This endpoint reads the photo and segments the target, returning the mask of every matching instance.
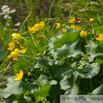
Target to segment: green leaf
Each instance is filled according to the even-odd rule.
[[[95,57],[99,56],[103,56],[103,52],[99,45],[100,44],[96,44],[92,41],[90,45],[90,49],[88,53],[88,55],[89,55],[87,59],[90,61],[88,62],[92,62],[93,61]]]
[[[66,78],[70,78],[73,72],[73,70],[69,70],[63,73],[62,74],[63,77]]]
[[[76,83],[74,83],[73,87],[70,88],[66,90],[67,91],[63,94],[66,95],[77,95],[78,93],[78,85],[77,87]]]
[[[13,65],[13,69],[14,73],[20,72],[20,70],[25,70],[27,66],[28,67],[31,66],[31,61],[26,59],[24,60],[19,61]]]
[[[57,81],[55,80],[49,80],[49,78],[48,77],[44,75],[40,75],[40,76],[37,81],[38,81],[38,85],[41,87],[46,84],[56,85],[57,83]]]
[[[20,81],[16,81],[12,80],[14,79],[14,77],[10,77],[9,79],[8,77],[8,81],[7,88],[5,89],[0,89],[0,95],[5,98],[8,98],[10,95],[15,94],[20,94],[25,92],[25,86],[24,82]]]
[[[77,72],[76,72],[79,76],[81,78],[86,78],[90,79],[97,75],[99,73],[100,69],[100,67],[98,63],[92,63],[90,66],[91,69],[88,71],[89,72],[84,74]]]
[[[99,41],[100,47],[103,48],[103,41]]]
[[[72,88],[70,87],[74,85],[74,80],[73,76],[70,78],[66,78],[64,77],[60,82],[60,86],[62,90],[66,90],[70,88]]]
[[[39,57],[37,59],[37,64],[36,62],[35,68],[38,68],[42,70],[44,67],[46,63],[44,62],[43,58]]]
[[[6,103],[18,103],[18,102],[17,98],[13,95],[12,95],[6,99],[5,102]]]
[[[54,48],[54,44],[52,43],[57,39],[54,37],[49,40],[49,45],[50,49],[53,49]]]
[[[32,99],[33,98],[29,96],[25,96],[21,95],[23,96],[19,97],[18,101],[20,102],[18,103],[33,103]]]
[[[12,77],[10,77],[6,80],[8,81],[7,88],[3,89],[0,89],[0,95],[5,98],[7,98],[12,95],[15,94],[25,94],[26,91],[31,91],[29,92],[34,93],[34,90],[39,90],[37,88],[37,84],[36,84],[32,82],[33,83],[27,82],[26,83],[21,80],[22,81],[16,81],[13,79],[17,77],[14,76]]]
[[[55,47],[53,48],[57,48],[60,47],[56,45],[61,45],[66,43],[67,42],[75,42],[77,38],[79,33],[80,33],[81,29],[79,29],[74,32],[70,32],[72,33],[65,32],[62,37],[54,41],[54,43]]]
[[[61,81],[63,77],[62,74],[69,70],[70,70],[68,65],[67,64],[63,64],[62,66],[57,67],[56,71],[55,69],[55,75],[54,73],[53,78],[55,78],[55,79],[60,81],[60,79]]]
[[[94,90],[93,91],[92,93],[95,95],[103,95],[103,84],[101,85]]]
[[[96,29],[96,34],[98,34],[103,33],[103,26],[97,26]]]
[[[49,93],[51,86],[50,84],[46,84],[44,85],[43,85],[39,91],[34,91],[34,96],[36,100],[37,103],[41,100],[38,98],[44,97],[44,98],[50,95],[49,94]]]
[[[2,49],[0,49],[0,61],[3,61],[6,57],[8,53],[9,52]]]

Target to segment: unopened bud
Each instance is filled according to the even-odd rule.
[[[87,64],[84,64],[86,63],[82,64],[84,66]]]
[[[57,58],[59,57],[55,57],[55,60],[59,59]]]
[[[41,53],[38,53],[38,56],[41,56]]]
[[[82,58],[82,61],[86,60],[84,59],[86,58]]]

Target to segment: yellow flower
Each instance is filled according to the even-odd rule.
[[[55,23],[57,24],[56,29],[60,29],[61,28],[61,24],[59,23]]]
[[[68,23],[74,23],[75,21],[75,17],[74,17],[68,21],[70,22]]]
[[[90,22],[93,22],[94,20],[94,18],[90,18]]]
[[[17,78],[13,79],[17,81],[18,81],[22,79],[23,77],[23,72],[24,71],[20,70],[20,73],[16,73]]]
[[[8,54],[7,59],[11,59],[11,55],[9,55]]]
[[[16,59],[18,57],[16,56],[20,54],[20,51],[17,47],[12,53],[11,51],[11,55],[10,53],[11,57],[13,57],[13,59]]]
[[[33,27],[35,31],[39,31],[40,29],[40,24],[35,24]]]
[[[31,74],[32,73],[28,72],[28,76],[31,76]]]
[[[82,30],[80,33],[81,38],[82,37],[86,37],[87,35],[87,31]]]
[[[33,27],[32,29],[29,25],[28,28],[28,30],[29,32],[33,32]]]
[[[62,30],[63,32],[67,32],[66,31],[68,30],[65,30],[63,27]]]
[[[13,39],[21,38],[21,35],[18,33],[13,33],[12,35]]]
[[[42,20],[40,23],[40,27],[44,27],[44,22]]]
[[[23,55],[25,52],[26,52],[26,48],[22,50]]]
[[[35,40],[35,43],[39,43],[39,40]]]
[[[74,29],[79,29],[81,27],[78,25],[74,27],[76,28]]]
[[[43,33],[42,35],[39,36],[45,38],[46,37]]]
[[[17,48],[16,47],[14,51],[17,55],[20,54],[20,50]]]
[[[103,41],[103,34],[99,34],[99,37],[94,37],[97,39],[95,40]]]
[[[78,29],[81,27],[79,25],[75,26],[76,25],[71,25],[71,28]]]
[[[26,48],[24,46],[20,45],[20,48]]]
[[[9,43],[9,47],[8,50],[12,51],[15,46],[14,42],[10,42],[12,43]]]
[[[36,37],[39,38],[41,36],[37,34],[36,33]]]

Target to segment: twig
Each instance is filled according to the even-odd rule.
[[[22,25],[24,25],[27,20],[30,16],[32,12],[33,11],[31,11],[24,21]]]

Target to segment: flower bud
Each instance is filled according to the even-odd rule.
[[[59,57],[55,57],[55,60],[59,59],[57,58]]]

